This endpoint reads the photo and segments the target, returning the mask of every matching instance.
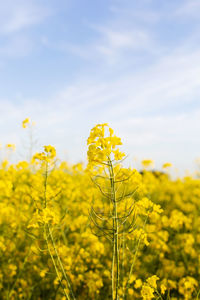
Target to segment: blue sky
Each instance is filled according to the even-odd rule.
[[[60,156],[74,162],[86,159],[86,141],[90,130],[96,123],[108,122],[122,139],[131,164],[135,156],[138,160],[150,157],[155,160],[158,168],[166,161],[172,162],[179,170],[192,169],[196,158],[200,156],[200,20],[200,0],[175,0],[171,1],[157,0],[58,0],[12,0],[0,1],[0,140],[1,144],[16,143],[19,157],[26,133],[21,129],[21,121],[28,116],[37,123],[36,132],[38,145],[49,144],[55,145]]]

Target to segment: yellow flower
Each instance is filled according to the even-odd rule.
[[[160,278],[155,275],[154,275],[150,277],[146,280],[149,285],[155,289],[157,288],[157,284],[156,281],[159,280],[159,279]]]
[[[23,129],[24,127],[25,129],[30,122],[30,119],[29,118],[25,118],[27,119],[23,120],[22,125]]]
[[[137,279],[135,282],[134,287],[137,289],[141,287],[142,285],[142,280],[141,279]]]
[[[144,159],[146,160],[142,160],[142,162],[141,162],[144,168],[145,167],[151,167],[149,166],[153,167],[154,165],[154,161],[149,159]]]
[[[198,283],[196,279],[192,277],[188,276],[183,278],[179,281],[179,290],[180,294],[184,295],[184,299],[188,299],[186,300],[192,299],[192,295],[195,290],[198,287]]]
[[[125,153],[120,152],[118,148],[117,150],[113,151],[114,153],[114,159],[117,161],[122,159],[125,155]]]
[[[133,289],[129,288],[128,290],[128,294],[131,295],[133,295],[134,292]]]
[[[16,147],[15,144],[7,144],[6,147],[7,148],[13,151],[15,151]]]
[[[167,288],[166,287],[164,284],[161,284],[160,289],[161,287],[161,294],[164,294]]]
[[[143,300],[150,300],[154,298],[154,290],[153,288],[146,284],[145,283],[142,287],[141,294],[143,298]]]
[[[49,145],[48,146],[44,146],[44,152],[36,153],[33,157],[33,163],[36,160],[44,161],[49,162],[53,162],[51,161],[55,158],[56,154],[56,150],[53,146]]]
[[[12,277],[17,273],[17,271],[16,273],[17,267],[13,264],[9,264],[8,267],[9,271],[7,272],[9,272],[9,276]]]
[[[171,167],[173,165],[170,163],[164,163],[162,167],[164,169]]]
[[[40,277],[44,278],[47,272],[47,269],[43,269],[40,273]]]
[[[47,156],[53,159],[56,155],[56,150],[53,146],[49,145],[48,146],[44,146],[44,151],[46,152]]]

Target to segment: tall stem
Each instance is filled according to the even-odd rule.
[[[62,282],[62,281],[59,271],[57,267],[56,262],[52,253],[50,247],[48,240],[47,229],[46,231],[46,227],[44,224],[44,235],[48,250],[49,253],[53,263],[56,273],[57,277],[58,277],[59,281],[64,293],[66,298],[68,299],[66,300],[70,300],[70,298],[68,294],[67,292],[66,294],[66,290]]]
[[[66,273],[60,257],[58,252],[56,246],[49,224],[47,225],[49,233],[53,247],[59,264],[64,278],[65,278],[66,281],[71,295],[73,300],[75,300],[75,297],[70,283],[70,279],[68,277]]]
[[[48,162],[45,162],[45,167],[44,182],[44,208],[46,208],[47,204],[47,186],[48,172]]]
[[[138,240],[137,246],[136,249],[131,266],[128,278],[126,285],[125,295],[125,299],[127,299],[128,290],[130,286],[130,279],[133,272],[133,268],[136,260],[140,245],[141,241],[141,235]],[[144,230],[146,224],[148,219],[148,214],[144,222],[143,229]]]
[[[118,300],[119,279],[119,233],[118,218],[118,214],[116,197],[115,180],[113,166],[111,161],[109,158],[109,171],[110,175],[111,195],[111,199],[113,207],[113,252],[112,271],[112,299],[114,300]],[[115,268],[116,270],[116,275],[115,272]]]

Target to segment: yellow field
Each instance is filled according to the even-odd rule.
[[[121,141],[105,123],[93,128],[88,139],[88,164],[85,168],[82,164],[72,165],[57,160],[55,149],[51,146],[45,146],[43,152],[35,154],[30,162],[23,161],[14,165],[5,160],[1,163],[0,174],[0,299],[57,299],[77,299],[81,300],[98,299],[127,299],[198,299],[200,270],[200,180],[190,177],[182,179],[171,180],[167,170],[170,164],[166,164],[161,172],[147,170],[152,161],[143,161],[144,170],[140,173],[134,169],[123,168],[124,153],[120,152]],[[30,125],[27,118],[23,123],[24,128]],[[14,145],[7,145],[7,148],[12,149]]]

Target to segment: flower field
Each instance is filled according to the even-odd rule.
[[[50,299],[61,300],[68,299],[87,300],[92,299],[96,300],[165,299],[199,299],[200,261],[200,179],[189,177],[181,179],[171,179],[167,170],[171,165],[166,163],[161,171],[152,171],[149,167],[152,161],[144,160],[142,171],[123,167],[124,153],[120,151],[123,147],[121,140],[107,124],[99,124],[91,130],[88,140],[88,166],[81,164],[72,165],[57,159],[55,147],[45,146],[41,152],[34,154],[30,161],[22,161],[14,164],[2,159],[0,171],[0,299],[26,299],[39,300]],[[23,123],[24,129],[30,125],[27,118]],[[14,150],[14,145],[8,144],[9,151]]]

